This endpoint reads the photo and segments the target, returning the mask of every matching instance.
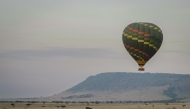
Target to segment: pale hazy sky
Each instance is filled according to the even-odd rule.
[[[49,96],[63,91],[75,85],[84,80],[89,76],[105,72],[138,72],[138,65],[128,53],[125,49],[122,42],[122,32],[127,25],[134,22],[150,22],[159,26],[163,32],[163,43],[157,54],[144,66],[146,71],[144,72],[158,73],[169,73],[190,74],[190,33],[190,0],[100,0],[28,0],[0,0],[0,98],[21,97],[28,97]]]

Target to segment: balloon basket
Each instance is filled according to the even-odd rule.
[[[141,71],[144,71],[144,68],[140,68],[137,70]]]

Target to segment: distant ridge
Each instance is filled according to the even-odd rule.
[[[101,73],[93,76],[89,76],[87,79],[71,88],[67,90],[52,96],[37,98],[5,99],[1,99],[0,101],[3,100],[21,100],[28,101],[32,100],[37,101],[161,101],[165,100],[176,101],[185,101],[190,102],[190,75],[188,74],[180,74],[158,73],[144,73],[124,72],[109,72],[105,73]]]
[[[67,92],[71,92],[90,91],[101,91],[110,90],[114,91],[127,90],[139,89],[143,88],[154,87],[163,86],[171,84],[171,87],[174,86],[174,82],[176,86],[176,81],[178,84],[178,88],[179,86],[183,87],[179,84],[184,84],[186,86],[183,79],[184,79],[187,81],[186,79],[190,79],[190,75],[173,74],[153,73],[134,73],[116,72],[112,72],[108,73],[102,73],[95,76],[91,76],[86,79],[86,80],[71,88],[65,91]]]
[[[50,97],[51,98],[63,100],[138,100],[144,101],[149,100],[167,100],[174,99],[179,100],[183,99],[190,98],[190,75],[186,74],[180,74],[158,73],[142,73],[122,72],[109,72],[105,73],[101,73],[94,76],[89,76],[87,79],[73,87],[63,92]]]

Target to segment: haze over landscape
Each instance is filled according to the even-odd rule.
[[[190,0],[161,0],[157,1],[153,0],[147,0],[143,1],[137,0],[110,0],[96,1],[82,0],[78,1],[74,0],[69,0],[65,1],[61,0],[26,0],[16,0],[12,1],[8,0],[0,0],[0,14],[1,12],[0,22],[0,98],[16,98],[49,96],[59,93],[68,89],[85,80],[87,77],[99,74],[105,72],[138,72],[138,65],[127,52],[124,47],[122,41],[122,32],[127,25],[134,22],[149,22],[154,23],[162,29],[163,35],[163,43],[160,49],[157,53],[145,66],[145,72],[139,72],[143,73],[147,72],[156,73],[190,74],[189,64],[190,60],[190,38],[189,34],[190,28]]]

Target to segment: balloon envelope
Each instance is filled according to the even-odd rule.
[[[127,26],[124,30],[122,35],[123,43],[126,49],[130,55],[131,55],[141,68],[152,58],[159,49],[162,43],[163,39],[163,34],[160,28],[154,24],[150,23],[142,22],[135,22],[137,23],[132,23]]]

